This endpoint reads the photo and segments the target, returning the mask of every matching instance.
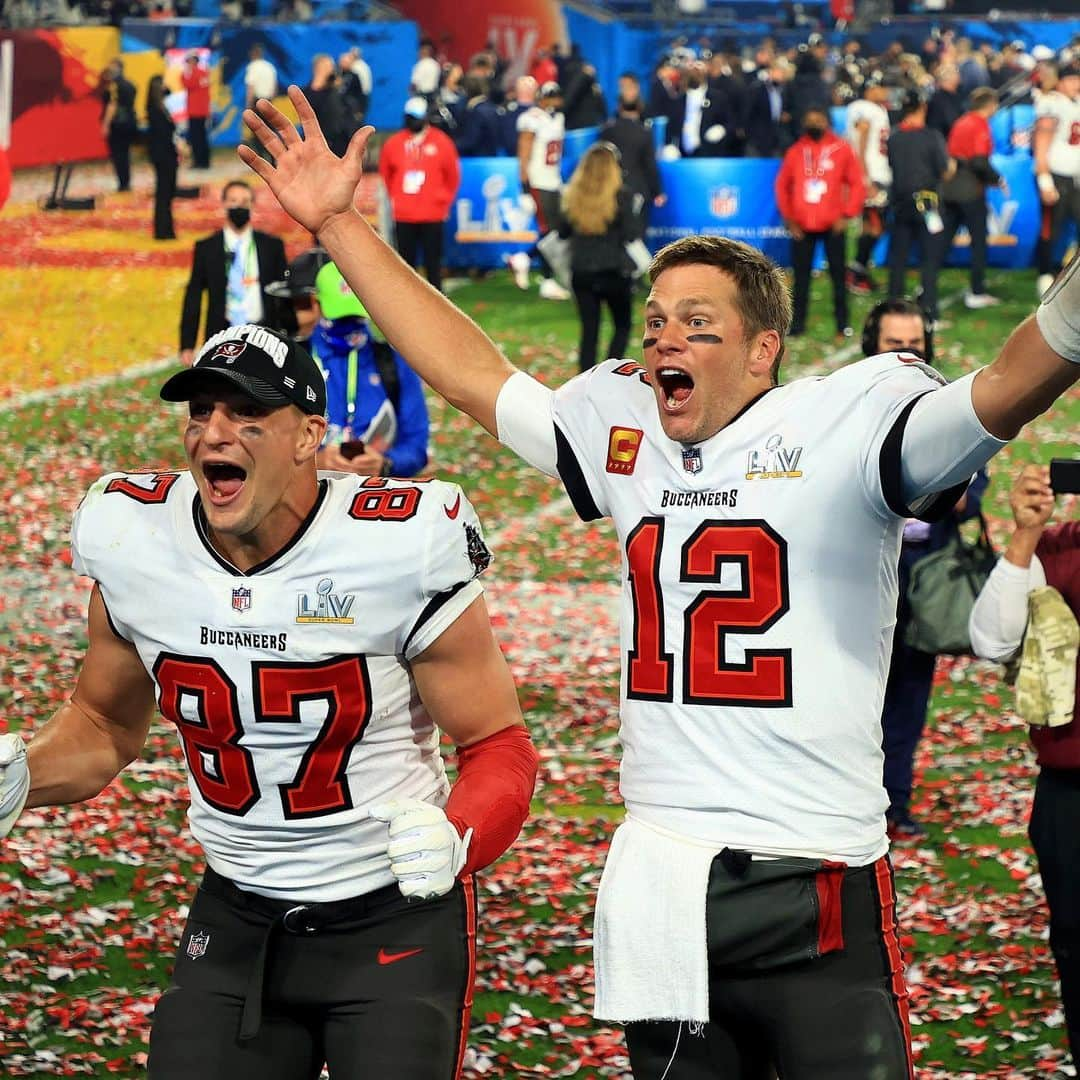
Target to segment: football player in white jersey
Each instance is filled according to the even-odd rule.
[[[560,212],[559,200],[562,187],[561,167],[566,118],[562,112],[562,91],[556,82],[546,82],[539,89],[537,103],[520,115],[517,122],[518,137],[517,150],[520,180],[523,194],[531,198],[535,209],[538,233],[541,238],[554,227]],[[539,295],[544,299],[565,300],[572,294],[555,280],[552,269],[542,253],[535,249],[531,252],[540,258],[542,273]],[[508,258],[518,288],[528,289],[531,253],[517,252]]]
[[[306,138],[268,101],[244,119],[275,160],[271,165],[245,147],[237,151],[299,223],[316,233],[368,310],[427,382],[538,468],[559,475],[582,517],[612,516],[623,548],[621,790],[628,810],[607,857],[596,913],[597,1016],[626,1022],[631,1064],[640,1078],[766,1077],[774,1066],[786,1080],[896,1080],[913,1077],[904,982],[884,821],[880,712],[896,607],[896,567],[903,522],[953,504],[973,472],[1080,377],[1080,261],[1011,336],[992,365],[948,385],[912,355],[890,353],[849,365],[826,377],[776,385],[792,305],[783,273],[756,249],[722,237],[689,237],[669,245],[654,258],[645,316],[644,365],[612,359],[553,392],[511,365],[481,329],[404,267],[352,207],[369,128],[356,135],[344,159],[329,152],[300,89],[289,87]],[[704,1038],[690,1038],[686,1023],[703,1026]]]
[[[1033,139],[1033,164],[1044,218],[1036,253],[1038,274],[1037,289],[1040,297],[1051,284],[1060,264],[1053,255],[1066,222],[1071,219],[1080,230],[1080,60],[1060,69],[1057,88],[1039,98],[1036,107],[1036,120]]]
[[[892,177],[887,155],[887,144],[890,128],[887,107],[889,92],[879,79],[869,77],[864,88],[864,96],[848,105],[846,117],[846,136],[862,166],[866,195],[860,236],[848,278],[848,287],[856,293],[867,294],[875,287],[869,273],[872,250],[884,229],[884,213]]]
[[[160,396],[190,403],[184,445],[190,471],[107,475],[91,487],[76,513],[71,536],[75,569],[95,580],[89,608],[89,646],[72,696],[26,747],[16,733],[0,738],[0,835],[7,833],[22,807],[73,803],[94,797],[141,751],[155,707],[176,726],[184,748],[191,792],[190,824],[209,864],[182,935],[171,984],[155,1009],[148,1067],[153,1080],[311,1080],[327,1064],[332,1075],[441,1080],[459,1075],[468,1028],[475,946],[474,873],[503,853],[519,833],[534,787],[537,756],[521,719],[513,681],[491,630],[478,577],[490,560],[474,511],[457,485],[316,472],[316,453],[325,433],[326,384],[308,351],[274,331],[243,324],[210,338],[193,366],[167,380]],[[450,786],[439,750],[440,728],[458,745],[459,779]]]

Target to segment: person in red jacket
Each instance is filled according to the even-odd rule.
[[[822,108],[810,107],[803,115],[803,134],[786,152],[775,183],[777,205],[792,237],[792,262],[794,274],[793,321],[788,337],[805,333],[811,267],[816,246],[820,240],[825,249],[833,291],[834,312],[838,337],[851,336],[845,285],[845,233],[848,222],[861,214],[865,193],[861,167],[850,145],[831,131],[827,114]]]
[[[986,192],[989,187],[1000,186],[1004,181],[990,163],[993,141],[989,120],[998,108],[998,93],[990,87],[978,87],[972,93],[969,100],[970,110],[962,115],[950,129],[947,141],[948,154],[957,162],[955,173],[943,186],[943,214],[945,230],[941,248],[942,259],[947,256],[957,229],[962,224],[966,225],[970,236],[970,289],[965,296],[965,306],[970,309],[980,309],[997,304],[1001,301],[985,291],[985,272],[987,257],[987,211]]]
[[[187,94],[188,138],[191,147],[193,168],[209,169],[210,157],[208,134],[208,124],[211,111],[210,72],[200,61],[200,54],[193,49],[185,58],[182,74],[182,84]]]
[[[380,153],[379,170],[390,201],[398,253],[415,269],[418,265],[418,253],[422,250],[425,271],[430,284],[441,291],[441,272],[444,226],[460,183],[460,164],[457,151],[450,137],[428,123],[428,102],[419,96],[408,99],[405,105],[403,129],[388,138]]]

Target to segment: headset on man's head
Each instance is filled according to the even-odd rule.
[[[878,346],[882,318],[886,315],[916,315],[922,320],[925,342],[925,346],[923,360],[928,364],[933,364],[933,324],[916,302],[901,298],[883,300],[874,305],[867,316],[862,331],[861,346],[864,356],[869,357],[877,354],[881,351]]]

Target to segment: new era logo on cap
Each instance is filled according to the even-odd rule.
[[[202,348],[192,368],[174,374],[161,388],[160,396],[167,401],[187,401],[206,388],[208,376],[217,376],[231,382],[256,402],[273,407],[294,404],[307,414],[324,415],[326,407],[326,387],[322,372],[305,348],[278,331],[250,324],[229,327],[210,338]]]

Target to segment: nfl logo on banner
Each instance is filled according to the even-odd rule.
[[[245,612],[251,608],[252,593],[251,589],[247,587],[239,587],[232,590],[232,608],[238,612]]]
[[[739,205],[739,189],[730,185],[713,189],[710,193],[710,211],[714,217],[723,219],[731,217],[738,213]]]
[[[188,956],[194,960],[199,958],[205,954],[210,936],[207,930],[202,930],[191,935],[188,941],[186,951]]]
[[[702,459],[700,449],[696,447],[682,449],[682,463],[685,471],[691,474],[695,474],[701,471],[702,467]]]

